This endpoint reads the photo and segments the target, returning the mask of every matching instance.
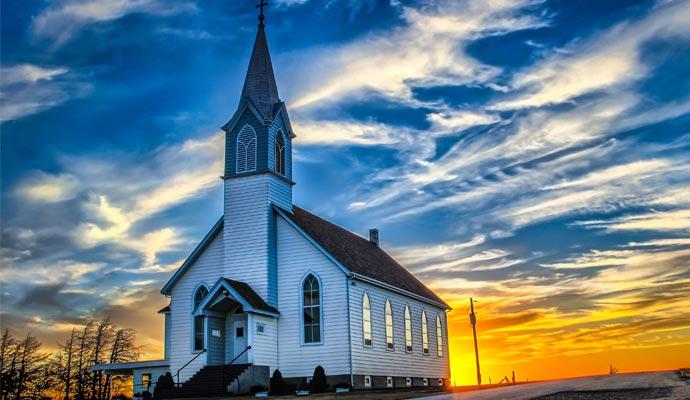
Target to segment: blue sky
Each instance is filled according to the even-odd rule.
[[[452,315],[456,351],[465,358],[467,297],[480,297],[485,345],[509,350],[487,356],[488,365],[504,365],[515,359],[538,361],[554,355],[571,356],[632,349],[690,349],[690,1],[473,1],[275,0],[266,10],[266,30],[281,98],[286,101],[297,137],[294,142],[295,203],[364,236],[370,227],[379,227],[383,246],[458,309]],[[161,349],[162,319],[152,314],[166,303],[158,290],[220,215],[223,138],[220,128],[236,109],[256,29],[255,1],[111,0],[7,1],[1,2],[2,210],[2,324],[19,332],[32,330],[50,346],[76,323],[110,313],[118,324],[136,328],[146,353]],[[513,348],[529,338],[536,338],[528,348]]]

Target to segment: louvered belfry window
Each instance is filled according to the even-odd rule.
[[[275,142],[275,171],[279,174],[285,176],[286,172],[285,151],[285,142],[282,131],[280,130],[276,133]]]
[[[240,132],[237,139],[237,173],[249,172],[256,170],[257,146],[257,140],[256,133],[252,127],[248,125],[245,125]]]

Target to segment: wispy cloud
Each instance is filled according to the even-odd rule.
[[[91,84],[82,81],[80,77],[65,67],[47,67],[31,64],[22,64],[11,66],[1,66],[0,71],[2,86],[0,101],[0,122],[19,119],[37,113],[64,103],[71,99],[84,96],[91,91]]]
[[[307,121],[297,120],[294,124],[296,131],[299,132],[299,145],[349,145],[353,144],[362,145],[389,145],[399,143],[402,136],[407,130],[392,127],[382,123],[373,122],[341,121],[334,122],[324,121]]]
[[[144,257],[144,265],[153,267],[157,265],[156,254],[172,250],[184,241],[181,230],[171,227],[142,230],[141,224],[165,210],[202,195],[219,184],[218,175],[222,168],[222,135],[216,133],[201,140],[189,140],[177,145],[162,146],[142,158],[122,154],[94,157],[90,155],[74,156],[63,156],[64,174],[53,175],[38,171],[19,183],[16,194],[35,203],[35,207],[43,207],[38,203],[76,202],[81,217],[78,222],[66,224],[62,229],[64,234],[69,234],[80,248],[88,248],[108,244],[135,251]],[[159,272],[170,268],[157,266]],[[119,173],[112,173],[116,165]]]
[[[299,92],[295,101],[290,102],[292,108],[302,108],[324,102],[340,101],[349,97],[360,97],[372,90],[395,102],[408,102],[419,105],[412,95],[411,88],[486,82],[501,72],[497,68],[483,64],[465,54],[463,44],[481,37],[546,26],[549,22],[542,17],[524,13],[522,7],[534,3],[530,1],[502,2],[462,1],[443,1],[433,6],[422,8],[402,7],[402,17],[407,25],[382,34],[378,33],[338,48],[318,49],[309,59],[321,60],[308,71],[301,71],[311,79],[302,81],[310,84]]]
[[[641,214],[624,216],[607,220],[595,220],[575,222],[573,225],[578,226],[583,226],[587,228],[599,228],[614,231],[690,231],[690,209],[682,209],[673,211],[643,213]],[[690,199],[690,188],[684,188],[687,195],[686,199]],[[689,203],[686,207],[690,207]]]
[[[75,176],[67,174],[52,175],[41,171],[36,171],[31,177],[24,181],[22,185],[17,190],[18,194],[28,200],[36,202],[54,203],[69,200],[75,197],[79,188],[79,183]]]
[[[164,16],[187,12],[194,12],[198,9],[192,2],[168,2],[157,0],[91,0],[83,1],[67,0],[58,2],[47,8],[33,19],[32,30],[34,37],[42,39],[46,38],[52,41],[54,47],[59,47],[73,38],[75,34],[88,25],[115,20],[129,14],[137,13]]]
[[[570,101],[581,95],[595,91],[613,88],[620,85],[628,86],[648,73],[649,68],[640,57],[643,45],[652,38],[660,39],[677,37],[684,38],[690,37],[690,28],[686,22],[690,15],[690,6],[684,2],[671,2],[655,10],[650,16],[637,21],[627,21],[616,26],[601,35],[596,36],[584,42],[577,41],[564,49],[554,49],[552,55],[535,68],[529,67],[524,71],[516,74],[512,83],[513,88],[519,90],[517,97],[511,100],[500,102],[493,107],[497,109],[507,109],[542,106]]]

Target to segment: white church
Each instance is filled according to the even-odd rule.
[[[170,305],[159,312],[165,319],[165,360],[94,366],[108,373],[134,375],[135,391],[153,390],[159,376],[169,372],[180,386],[176,396],[246,393],[254,384],[268,385],[270,375],[278,368],[286,380],[297,383],[311,379],[316,366],[323,366],[330,385],[347,382],[356,390],[418,386],[444,386],[449,384],[449,358],[446,314],[450,307],[380,247],[377,230],[370,230],[369,239],[350,232],[293,204],[292,145],[296,136],[291,126],[286,106],[279,98],[266,38],[262,13],[239,105],[231,119],[222,128],[225,132],[224,213],[160,292],[170,299]]]

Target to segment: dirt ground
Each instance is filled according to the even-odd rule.
[[[308,396],[288,396],[270,397],[276,399],[329,400],[379,400],[400,400],[421,398],[425,398],[429,396],[433,396],[445,393],[452,393],[449,391],[443,391],[436,389],[397,389],[393,390],[376,390],[356,391],[345,393],[332,393],[312,394]]]
[[[527,383],[488,389],[437,395],[428,397],[423,400],[502,400],[506,399],[517,400],[628,400],[647,399],[670,400],[690,400],[690,380],[681,378],[677,371],[639,373],[608,375],[551,381]]]
[[[269,397],[274,399],[339,400],[403,400],[408,399],[431,400],[596,400],[637,400],[641,399],[660,400],[690,400],[690,380],[680,378],[678,371],[665,371],[628,374],[609,375],[539,382],[534,382],[468,391],[448,391],[442,392],[437,389],[406,389],[357,391],[340,394],[333,393],[313,394],[306,397],[291,396]],[[250,399],[254,396],[241,396],[239,398]],[[195,400],[219,400],[216,398]]]

